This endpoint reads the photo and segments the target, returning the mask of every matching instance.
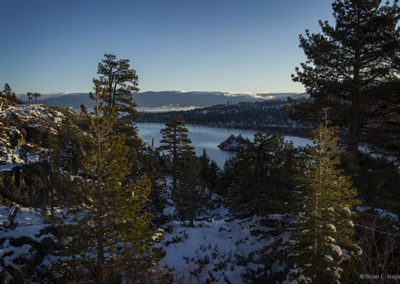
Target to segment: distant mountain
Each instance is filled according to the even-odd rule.
[[[186,92],[184,91],[162,91],[158,92],[144,92],[134,94],[134,98],[137,104],[139,109],[174,109],[196,107],[203,107],[221,104],[235,104],[239,102],[254,102],[272,99],[285,99],[289,97],[294,98],[299,98],[308,96],[307,94],[289,93],[239,93],[219,92],[197,91]],[[56,106],[69,107],[73,109],[80,109],[81,104],[85,104],[88,108],[92,108],[94,105],[94,101],[89,98],[88,93],[73,93],[69,94],[57,94],[45,95],[37,102]],[[21,98],[26,101],[26,98],[22,97]]]
[[[183,117],[186,123],[193,124],[206,125],[216,127],[239,128],[248,129],[263,130],[267,129],[274,131],[283,132],[290,135],[309,137],[310,131],[312,125],[307,125],[294,121],[290,118],[285,110],[286,107],[290,107],[294,103],[298,103],[307,100],[307,98],[301,97],[295,97],[290,102],[284,98],[276,99],[272,99],[254,102],[242,102],[235,104],[222,104],[182,111],[150,112],[141,112],[140,118],[132,118],[138,122],[148,122],[165,123],[172,120],[179,115]]]

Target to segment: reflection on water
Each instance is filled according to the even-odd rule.
[[[205,126],[191,125],[187,125],[189,132],[189,136],[195,149],[197,156],[201,155],[204,148],[211,159],[215,160],[219,167],[223,167],[225,160],[235,155],[235,153],[223,151],[216,146],[228,138],[231,135],[237,135],[241,134],[244,138],[248,138],[252,141],[255,130],[251,130],[230,128],[221,128]],[[160,145],[161,135],[160,130],[166,126],[161,123],[137,123],[140,137],[145,140],[150,144],[154,138],[154,146],[157,147]],[[294,146],[304,146],[311,143],[309,139],[292,136],[286,136],[286,141],[293,141]]]

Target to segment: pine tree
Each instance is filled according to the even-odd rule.
[[[33,93],[31,92],[27,92],[26,97],[27,95],[28,100],[28,104],[30,104],[30,102],[33,97]]]
[[[352,251],[353,256],[359,253],[359,248],[352,239],[355,232],[353,221],[355,214],[352,209],[360,202],[356,199],[357,192],[348,176],[343,175],[342,171],[338,169],[340,152],[338,145],[337,127],[328,128],[326,124],[321,124],[318,128],[313,131],[313,141],[316,146],[309,149],[305,174],[301,179],[304,192],[300,195],[302,207],[293,228],[293,235],[294,241],[291,247],[291,257],[294,265],[289,277],[301,283],[336,283],[343,275],[344,261],[344,254]]]
[[[88,279],[96,279],[97,283],[106,283],[120,279],[123,273],[127,279],[136,282],[145,282],[151,272],[150,268],[154,261],[151,246],[154,242],[155,229],[150,227],[151,215],[141,210],[150,193],[150,182],[145,176],[135,181],[129,177],[133,166],[132,161],[127,158],[128,148],[124,143],[125,136],[121,135],[117,136],[111,134],[115,119],[113,109],[109,107],[103,108],[100,100],[108,95],[97,84],[95,97],[96,101],[94,114],[89,113],[83,106],[83,111],[89,121],[89,128],[81,137],[80,144],[83,156],[82,166],[78,177],[66,174],[74,182],[60,197],[60,204],[68,206],[68,214],[76,217],[74,225],[66,225],[66,235],[64,242],[71,256],[80,255],[75,261],[79,263],[80,272],[89,271]]]
[[[165,124],[165,128],[161,129],[162,138],[160,142],[160,147],[158,148],[162,151],[167,151],[172,161],[172,166],[171,173],[173,180],[173,190],[176,190],[179,171],[183,169],[184,167],[185,158],[192,156],[195,156],[194,149],[191,145],[191,141],[188,135],[188,129],[184,126],[186,126],[185,122],[182,116],[178,116],[170,122]]]
[[[235,176],[233,186],[229,193],[233,208],[238,214],[244,216],[261,215],[268,212],[272,213],[276,213],[282,209],[282,205],[289,199],[290,194],[287,193],[293,189],[293,178],[295,174],[295,170],[299,162],[295,155],[296,151],[292,144],[284,141],[284,135],[277,133],[271,134],[267,132],[259,132],[254,135],[254,141],[239,151],[236,157],[234,167]]]
[[[195,154],[194,149],[191,145],[191,141],[188,136],[188,130],[185,126],[184,120],[182,116],[178,116],[173,121],[166,123],[166,127],[161,130],[162,136],[160,150],[167,151],[172,163],[171,173],[172,177],[172,198],[175,203],[179,218],[183,221],[188,220],[193,227],[195,218],[207,204],[208,195],[205,191],[204,187],[200,186],[200,182],[199,177],[201,166]]]
[[[130,159],[134,160],[137,159],[138,152],[137,149],[141,148],[141,143],[136,126],[132,118],[140,116],[136,109],[136,104],[133,98],[133,92],[138,92],[138,77],[135,70],[130,67],[129,59],[117,59],[114,54],[104,54],[104,57],[98,65],[98,69],[99,79],[93,79],[94,83],[97,84],[107,92],[107,95],[101,98],[104,103],[103,107],[110,107],[114,109],[116,118],[114,125],[113,134],[118,135],[126,135],[125,144],[132,150],[128,154]],[[134,172],[138,172],[137,168]]]
[[[7,83],[5,83],[3,91],[3,94],[6,96],[11,96],[12,94],[12,90],[9,84]]]
[[[299,119],[313,123],[321,117],[323,108],[330,107],[330,119],[334,124],[344,128],[348,133],[349,149],[357,159],[359,145],[366,133],[380,134],[382,130],[377,132],[375,127],[370,127],[371,123],[389,114],[394,114],[399,109],[391,107],[399,103],[399,87],[398,72],[400,48],[400,29],[398,25],[400,14],[397,0],[390,4],[388,0],[384,5],[382,0],[335,0],[332,5],[333,13],[336,22],[334,27],[326,21],[320,23],[322,34],[313,34],[306,30],[306,35],[300,35],[300,45],[307,57],[307,61],[301,64],[301,68],[296,68],[296,76],[292,75],[294,81],[303,83],[312,100],[306,103],[297,105],[294,109],[293,117]]]
[[[104,57],[98,65],[98,69],[97,74],[101,75],[98,79],[94,79],[94,82],[104,88],[107,93],[107,97],[103,98],[106,104],[115,109],[116,113],[119,114],[127,113],[138,117],[138,113],[135,108],[136,104],[133,99],[132,92],[139,92],[138,83],[138,77],[135,70],[130,67],[129,59],[119,59],[118,61],[114,54],[104,54]]]
[[[196,217],[204,211],[204,209],[208,207],[208,201],[210,197],[204,186],[202,186],[199,178],[201,166],[193,152],[187,152],[182,154],[182,159],[180,163],[180,167],[178,169],[178,181],[175,189],[172,193],[172,199],[174,200],[179,219],[185,222],[189,221],[190,226],[194,226],[194,221]]]
[[[210,159],[207,154],[205,149],[203,149],[203,153],[200,157],[199,159],[201,166],[200,174],[200,178],[204,181],[205,185],[212,191],[214,191],[217,185],[218,181],[219,168],[215,161],[211,160]]]
[[[12,105],[19,104],[23,104],[23,102],[17,98],[15,93],[13,92],[9,84],[7,83],[5,83],[4,88],[2,92],[0,92],[0,103],[7,105],[11,104]]]
[[[35,92],[31,95],[35,98],[35,105],[37,102],[37,98],[41,97],[41,94],[37,92]]]
[[[57,132],[50,135],[50,157],[56,168],[60,168],[75,176],[79,176],[79,172],[82,167],[83,155],[79,142],[83,140],[81,130],[79,126],[79,119],[84,120],[71,111],[67,109],[63,112],[64,117],[61,123],[57,127]]]
[[[237,161],[238,160],[234,157],[231,158],[226,160],[217,182],[216,191],[219,195],[226,197],[228,197],[234,186],[235,180],[236,179],[235,166]]]

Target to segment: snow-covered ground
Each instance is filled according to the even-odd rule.
[[[26,153],[22,151],[16,147],[10,148],[12,147],[7,147],[7,145],[4,145],[0,146],[0,172],[3,171],[9,171],[13,169],[14,167],[18,166],[25,165],[37,162],[41,159],[40,158],[41,151],[34,152],[30,153]]]
[[[256,252],[273,242],[280,237],[262,238],[262,232],[273,230],[259,224],[262,218],[256,217],[248,219],[233,219],[227,208],[220,203],[219,206],[207,213],[207,220],[201,221],[196,221],[194,227],[187,227],[176,221],[165,224],[166,231],[164,235],[165,240],[154,247],[162,247],[167,255],[160,261],[160,266],[166,265],[174,270],[176,282],[198,281],[203,282],[209,280],[213,283],[242,283],[242,275],[250,269],[257,270],[264,270],[264,265],[258,264],[259,258]],[[45,232],[48,225],[44,224],[40,211],[30,208],[19,208],[14,220],[15,227],[11,228],[9,222],[12,211],[8,207],[0,206],[0,272],[4,270],[21,268],[25,265],[20,263],[21,259],[28,261],[35,257],[36,250],[42,241],[49,238],[55,242],[57,242],[52,234]],[[48,255],[43,257],[41,265],[47,264],[49,268],[55,256]],[[174,213],[174,208],[166,208],[165,212]]]
[[[42,245],[46,245],[43,242],[50,240],[53,242],[57,241],[51,233],[46,232],[46,229],[49,225],[44,224],[40,211],[32,208],[20,208],[12,207],[12,209],[0,205],[0,273],[5,272],[2,277],[10,278],[10,269],[15,270],[19,270],[25,266],[27,262],[35,257],[38,249]],[[14,218],[10,218],[14,210],[18,210]]]
[[[243,275],[249,272],[264,271],[268,269],[261,262],[259,252],[279,240],[284,242],[288,240],[288,234],[265,237],[265,233],[276,229],[262,225],[266,219],[275,220],[283,217],[278,214],[268,217],[255,217],[244,219],[235,219],[223,204],[219,203],[216,208],[208,212],[208,219],[205,215],[205,221],[196,221],[194,227],[183,226],[181,222],[173,221],[165,225],[166,231],[164,235],[165,241],[154,246],[163,248],[167,255],[161,260],[160,265],[166,265],[174,270],[175,281],[198,283],[234,283],[243,283]],[[173,212],[173,208],[169,208],[164,212]],[[213,195],[214,200],[219,198]]]
[[[166,254],[160,261],[160,267],[166,265],[174,271],[175,283],[234,283],[245,283],[243,276],[251,274],[258,275],[282,271],[284,268],[277,259],[272,258],[268,267],[263,262],[262,258],[271,254],[275,247],[290,242],[290,233],[283,231],[278,233],[272,223],[280,220],[286,222],[289,215],[273,214],[263,217],[255,216],[251,218],[243,219],[234,218],[218,197],[213,194],[213,200],[218,201],[214,209],[201,217],[202,221],[196,221],[194,227],[184,226],[181,222],[173,220],[163,226],[165,232],[163,241],[154,246],[163,248]],[[40,210],[20,207],[13,219],[14,226],[10,226],[10,216],[14,210],[4,206],[0,206],[0,273],[6,273],[20,269],[37,256],[37,252],[50,241],[56,243],[56,239],[48,230],[49,225],[45,225]],[[359,206],[356,211],[361,212],[368,210],[383,218],[388,218],[394,222],[398,223],[398,216],[381,209]],[[40,261],[41,267],[51,269],[51,263],[57,259],[51,255],[44,256]],[[164,214],[174,214],[175,207],[171,206],[164,210]]]
[[[0,112],[0,118],[8,118],[17,117],[25,121],[30,121],[31,123],[30,127],[34,127],[40,125],[37,123],[44,121],[47,123],[52,121],[56,123],[60,123],[64,115],[60,112],[53,109],[50,110],[48,106],[37,104],[33,104],[29,105],[19,105],[9,106],[4,109]]]

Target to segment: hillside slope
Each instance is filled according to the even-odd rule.
[[[300,136],[308,136],[309,126],[301,124],[290,119],[284,108],[291,104],[291,101],[275,99],[277,100],[268,100],[260,102],[241,102],[237,104],[224,104],[184,111],[156,112],[141,112],[141,116],[136,120],[139,122],[157,122],[164,123],[170,121],[179,115],[182,115],[186,123],[193,124],[200,124],[221,127],[230,127],[263,130],[268,129],[281,131],[290,134],[296,134]]]

